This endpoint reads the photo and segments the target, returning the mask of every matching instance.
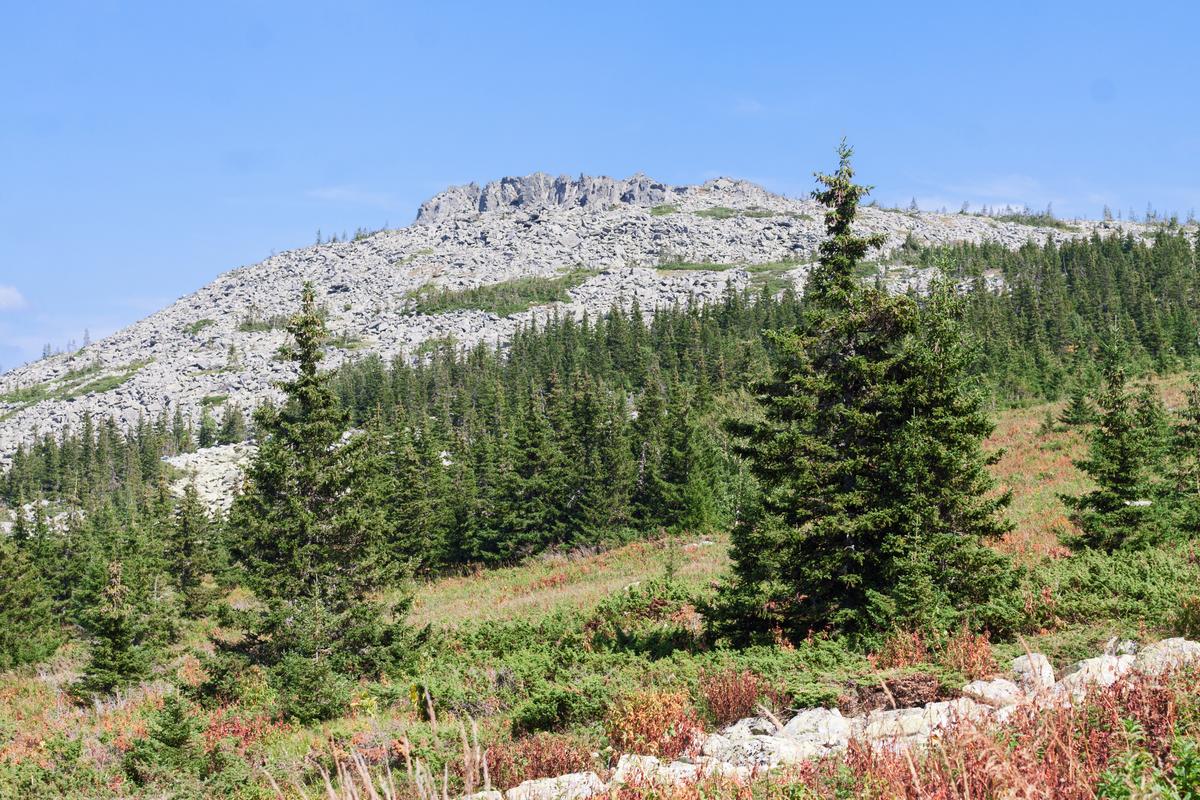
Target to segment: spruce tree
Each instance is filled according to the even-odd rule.
[[[200,423],[198,435],[198,447],[203,448],[210,447],[218,443],[219,430],[216,421],[213,417],[210,409],[206,406],[203,410]]]
[[[35,565],[21,548],[4,536],[0,536],[0,671],[43,660],[52,654],[63,640],[60,626],[53,609],[52,592]]]
[[[1058,421],[1065,425],[1072,426],[1082,426],[1090,424],[1095,420],[1095,413],[1087,399],[1087,395],[1082,386],[1076,385],[1070,395],[1068,403],[1058,417]]]
[[[387,516],[388,479],[382,454],[365,433],[345,437],[349,420],[332,389],[330,376],[318,368],[327,334],[311,284],[304,285],[301,310],[288,324],[298,376],[282,386],[287,399],[280,408],[266,406],[256,413],[259,449],[248,470],[245,489],[235,500],[229,518],[237,556],[244,568],[247,582],[266,609],[244,615],[248,636],[242,649],[253,659],[279,668],[274,674],[284,682],[297,675],[317,681],[327,671],[350,678],[377,675],[408,656],[412,642],[403,621],[410,600],[405,596],[386,607],[370,597],[399,577],[397,559],[388,550],[390,526]],[[280,685],[285,694],[299,687]]]
[[[995,496],[981,444],[992,428],[968,377],[972,357],[960,331],[958,300],[943,286],[921,308],[913,297],[891,297],[877,288],[864,287],[856,276],[857,265],[881,239],[857,236],[851,231],[858,205],[868,189],[852,182],[851,151],[843,142],[837,173],[816,176],[824,188],[813,196],[827,207],[820,261],[808,280],[804,315],[799,329],[771,337],[778,356],[771,376],[754,390],[762,417],[729,425],[761,488],[761,502],[734,531],[731,552],[735,570],[717,597],[716,632],[742,642],[772,632],[795,641],[816,630],[837,630],[865,638],[896,625],[944,629],[958,619],[967,617],[994,592],[1012,583],[1007,562],[982,542],[1010,529],[1002,514],[1008,495]]]
[[[88,614],[85,625],[91,645],[90,658],[76,687],[83,694],[104,695],[142,679],[149,671],[151,651],[147,641],[147,630],[130,597],[130,592],[123,579],[122,562],[114,561],[108,564],[108,581],[103,591],[99,605]]]
[[[1171,439],[1171,464],[1172,496],[1175,509],[1175,526],[1186,538],[1194,538],[1200,534],[1200,376],[1193,376],[1186,394],[1186,404],[1181,413]]]
[[[194,483],[190,481],[185,488],[183,497],[175,510],[169,528],[169,555],[171,574],[183,599],[183,608],[186,615],[196,618],[202,613],[209,599],[203,589],[204,576],[212,566],[212,524]]]
[[[1090,432],[1088,457],[1075,463],[1097,484],[1097,488],[1081,496],[1062,498],[1081,533],[1069,541],[1076,547],[1088,547],[1109,551],[1146,546],[1160,540],[1165,532],[1166,510],[1162,501],[1162,488],[1154,469],[1159,456],[1156,442],[1158,419],[1152,403],[1144,398],[1139,403],[1128,388],[1124,369],[1112,363],[1107,370],[1105,386],[1097,401],[1099,412],[1097,426]]]

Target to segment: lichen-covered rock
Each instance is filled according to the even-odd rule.
[[[610,781],[610,786],[633,785],[652,785],[672,787],[686,785],[706,776],[705,765],[684,761],[664,762],[653,756],[630,754],[624,754],[619,759]]]
[[[495,790],[485,790],[478,792],[463,796],[461,800],[504,800],[503,794],[499,791]]]
[[[1014,705],[1023,700],[1025,695],[1021,688],[1011,681],[1003,678],[997,678],[992,680],[977,680],[964,685],[961,691],[963,696],[996,708],[1001,708]]]
[[[753,717],[742,719],[719,731],[721,735],[731,739],[742,739],[759,735],[774,735],[778,733],[776,723],[766,717]]]
[[[812,742],[830,748],[838,748],[846,746],[851,736],[852,727],[850,721],[843,716],[838,709],[815,708],[803,711],[791,719],[778,734],[783,737]]]
[[[1141,648],[1135,657],[1133,667],[1136,671],[1150,675],[1157,675],[1187,666],[1200,664],[1200,643],[1182,638],[1169,638]]]
[[[798,763],[818,757],[828,751],[822,743],[768,735],[750,735],[739,738],[729,738],[719,733],[706,738],[703,748],[703,755],[733,765],[757,770]]]
[[[1096,688],[1104,688],[1110,686],[1132,669],[1136,657],[1131,655],[1115,656],[1103,655],[1075,663],[1066,669],[1063,676],[1054,687],[1057,694],[1070,697],[1074,702],[1085,698],[1089,690]]]
[[[906,745],[922,744],[954,724],[967,722],[974,723],[986,722],[991,712],[990,708],[965,697],[956,700],[932,702],[920,708],[872,711],[866,719],[865,737],[878,746]]]
[[[1052,665],[1047,657],[1039,653],[1031,653],[1012,660],[1011,669],[1020,688],[1027,693],[1036,693],[1051,689],[1055,682],[1055,673]]]
[[[583,800],[607,792],[607,785],[593,772],[580,772],[552,778],[529,780],[505,792],[505,800]]]

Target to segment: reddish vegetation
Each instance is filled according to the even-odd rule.
[[[700,689],[705,705],[717,726],[724,726],[743,718],[754,715],[760,699],[765,693],[766,688],[761,677],[749,670],[741,671],[728,669],[717,672],[706,673],[700,677]]]
[[[493,786],[504,788],[515,786],[526,780],[550,777],[592,769],[594,765],[592,756],[588,748],[575,738],[561,734],[541,732],[521,739],[495,744],[487,748],[485,755],[490,780]]]
[[[245,717],[237,715],[236,711],[229,709],[220,709],[213,714],[203,732],[203,736],[207,750],[214,751],[223,740],[230,740],[239,753],[245,754],[249,747],[270,733],[287,729],[287,725],[263,715]]]
[[[995,674],[999,669],[991,649],[990,638],[987,633],[978,634],[972,633],[965,625],[947,641],[942,662],[948,667],[961,673],[971,680],[985,678]]]
[[[877,669],[900,669],[930,662],[928,648],[921,633],[897,630],[888,636],[880,650],[868,656],[870,663]]]
[[[695,751],[702,733],[702,727],[690,705],[689,697],[683,691],[675,692],[646,691],[630,695],[617,704],[610,712],[606,725],[610,741],[618,751],[672,758]]]

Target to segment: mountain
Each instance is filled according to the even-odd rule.
[[[178,409],[195,423],[204,407],[235,403],[247,410],[277,393],[273,385],[287,377],[289,366],[276,355],[287,340],[281,321],[296,308],[302,283],[313,281],[327,311],[329,328],[339,339],[329,348],[327,367],[369,352],[415,357],[424,342],[452,340],[459,345],[500,344],[518,327],[554,314],[595,315],[636,299],[643,309],[690,301],[708,302],[733,289],[801,282],[822,235],[821,210],[812,200],[787,198],[745,181],[721,178],[696,186],[668,186],[639,174],[622,181],[605,177],[555,178],[541,173],[449,188],[422,204],[414,225],[357,237],[355,241],[321,244],[285,252],[256,264],[234,269],[168,307],[77,352],[49,357],[0,375],[0,461],[34,436],[79,426],[83,416],[112,417],[123,427]],[[1122,228],[1142,237],[1154,228],[1132,223],[1073,221],[1070,226],[1034,227],[978,215],[891,211],[865,207],[859,216],[862,230],[885,233],[889,253],[911,238],[923,244],[992,240],[1014,248],[1030,240],[1059,240]],[[530,277],[548,278],[572,273],[566,301],[539,305],[505,316],[486,310],[462,308],[444,313],[417,313],[414,297],[424,290],[460,291]],[[900,286],[928,278],[912,270],[880,270]]]

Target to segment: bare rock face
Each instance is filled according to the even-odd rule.
[[[369,353],[413,359],[430,340],[466,347],[504,344],[518,328],[556,315],[595,316],[635,302],[647,313],[674,304],[718,302],[728,290],[758,286],[765,266],[801,287],[823,233],[821,210],[812,200],[782,197],[746,181],[721,178],[696,186],[669,186],[646,176],[555,178],[541,173],[449,189],[422,205],[416,224],[346,242],[303,247],[220,275],[210,284],[153,315],[75,353],[50,357],[0,375],[0,466],[21,443],[69,428],[78,430],[85,415],[113,419],[124,429],[178,408],[195,424],[206,406],[219,418],[225,405],[236,404],[245,412],[278,395],[277,383],[290,377],[291,364],[277,356],[287,337],[281,322],[297,309],[302,284],[313,282],[336,340],[326,351],[326,369]],[[1152,230],[1143,225],[1078,221],[1071,230],[1029,227],[966,214],[903,213],[861,208],[858,230],[884,234],[887,253],[911,238],[926,244],[992,241],[1008,246],[1119,231],[1146,237]],[[414,313],[413,291],[431,287],[455,291],[531,276],[553,277],[581,267],[592,273],[564,302],[534,307],[507,317],[472,309],[432,315]],[[878,276],[897,290],[929,284],[929,271],[885,263]],[[1002,292],[1003,280],[991,275],[984,288]]]

